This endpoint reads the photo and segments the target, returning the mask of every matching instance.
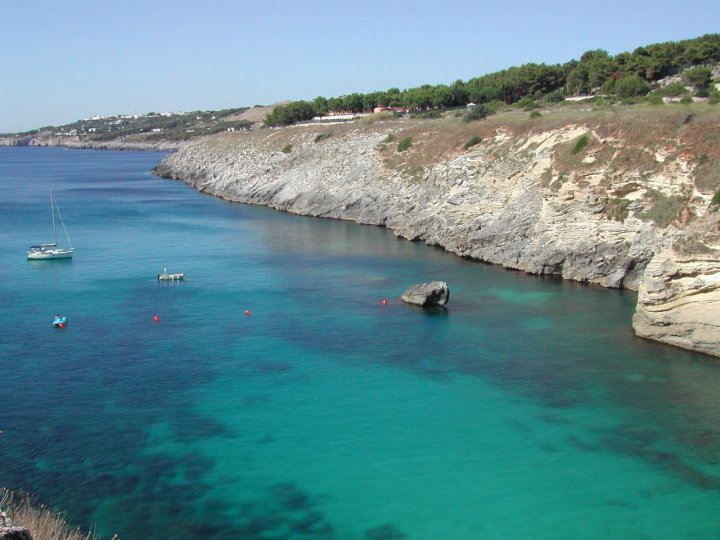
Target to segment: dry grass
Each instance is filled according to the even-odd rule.
[[[374,115],[360,121],[332,126],[333,138],[341,138],[349,131],[391,131],[396,140],[412,138],[412,146],[404,152],[390,152],[381,145],[378,149],[382,154],[385,166],[417,177],[434,164],[466,152],[465,145],[471,137],[479,137],[484,141],[476,147],[491,143],[497,156],[510,151],[510,146],[520,138],[573,126],[584,128],[589,135],[588,145],[574,155],[570,152],[577,140],[558,146],[555,158],[556,172],[568,174],[574,170],[607,165],[614,175],[623,175],[625,171],[632,169],[650,173],[663,165],[655,159],[657,151],[667,155],[669,159],[681,157],[691,164],[698,189],[705,193],[715,193],[720,187],[720,107],[701,104],[656,106],[647,104],[601,106],[578,103],[561,105],[543,109],[541,118],[529,119],[526,111],[518,109],[503,110],[479,121],[467,122],[450,114],[440,119],[395,118],[388,114]],[[329,127],[320,125],[258,130],[250,133],[221,134],[211,141],[210,145],[230,147],[240,139],[254,138],[256,147],[271,152],[279,152],[286,145],[313,140]],[[516,140],[498,145],[495,136],[504,132]],[[582,161],[586,155],[593,155],[594,164]],[[611,144],[614,140],[622,141],[620,145]]]
[[[94,540],[98,537],[93,533],[86,533],[72,528],[65,520],[63,515],[55,512],[42,505],[37,505],[28,495],[18,495],[3,488],[0,492],[0,509],[6,512],[13,525],[25,528],[30,531],[34,540]]]
[[[377,122],[384,121],[392,120],[396,118],[395,113],[388,111],[381,111],[383,112],[374,113],[368,116],[359,118],[353,122],[358,125],[369,125]]]

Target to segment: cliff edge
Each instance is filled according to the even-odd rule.
[[[459,255],[539,275],[551,275],[609,287],[639,288],[639,309],[634,321],[638,334],[686,348],[720,356],[720,327],[710,315],[715,296],[709,293],[720,269],[720,259],[713,247],[704,250],[701,258],[683,259],[679,245],[694,245],[690,239],[719,224],[709,216],[717,182],[712,176],[720,163],[713,135],[720,131],[720,115],[715,110],[698,116],[683,108],[639,108],[628,110],[563,110],[532,120],[519,110],[469,124],[452,117],[435,120],[400,119],[339,126],[304,126],[210,137],[187,145],[165,159],[153,172],[164,177],[181,179],[199,190],[232,201],[262,205],[298,214],[386,226],[401,237],[440,246]],[[691,302],[673,303],[686,272],[699,281]],[[693,329],[664,332],[681,324]],[[692,316],[704,310],[709,314],[694,320]]]

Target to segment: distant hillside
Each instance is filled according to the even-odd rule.
[[[78,147],[113,148],[117,147],[136,148],[175,147],[187,140],[216,133],[249,130],[274,109],[274,105],[209,111],[177,112],[158,113],[152,112],[143,114],[94,117],[59,126],[49,126],[22,133],[0,135],[0,145],[42,145]]]

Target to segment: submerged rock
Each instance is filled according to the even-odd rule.
[[[369,540],[404,540],[410,537],[397,527],[391,524],[387,524],[366,531],[366,538]]]
[[[444,306],[449,300],[450,293],[446,283],[439,281],[432,281],[434,282],[415,285],[406,290],[401,296],[402,300],[407,303],[423,306],[434,306],[439,305]]]

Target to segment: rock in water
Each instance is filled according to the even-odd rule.
[[[423,306],[428,306],[445,305],[449,300],[450,293],[446,283],[439,281],[432,281],[434,282],[415,285],[406,290],[401,296],[402,300],[407,303]]]
[[[12,526],[7,527],[0,527],[0,540],[33,540],[31,533],[27,529],[20,527]]]

